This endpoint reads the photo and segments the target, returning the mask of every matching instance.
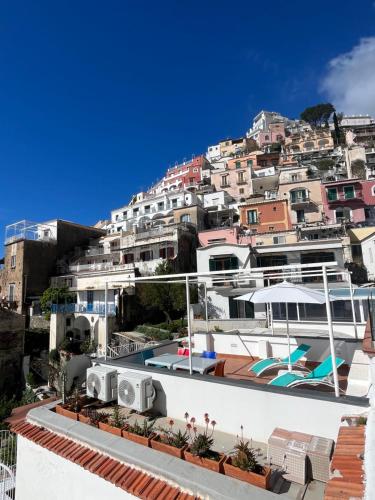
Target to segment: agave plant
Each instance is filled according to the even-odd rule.
[[[164,443],[177,448],[181,448],[188,444],[189,440],[189,435],[186,429],[183,433],[179,428],[176,432],[174,429],[174,421],[171,419],[169,422],[169,428],[160,428],[161,432],[160,439]]]
[[[195,425],[196,421],[195,417],[191,417],[189,422],[189,417],[188,413],[185,413],[186,427],[190,444],[190,451],[193,455],[198,456],[202,458],[216,458],[220,455],[218,453],[213,451],[212,447],[214,443],[214,437],[213,439],[214,430],[216,423],[213,419],[211,422],[207,413],[204,415],[205,427],[203,432],[199,432]],[[211,430],[209,427],[211,423]]]
[[[249,441],[245,441],[243,437],[243,426],[241,426],[241,438],[236,438],[238,439],[233,452],[231,455],[232,464],[237,467],[244,471],[259,473],[263,472],[263,467],[258,463],[255,450],[251,447]]]
[[[127,430],[130,432],[140,436],[149,437],[152,433],[154,429],[155,421],[155,420],[148,421],[145,419],[141,425],[136,421],[135,420],[134,424],[129,424]]]

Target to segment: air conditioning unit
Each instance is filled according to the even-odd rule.
[[[86,376],[86,392],[87,396],[99,399],[104,402],[109,402],[116,399],[117,391],[117,372],[115,369],[103,366],[97,365],[87,369]]]
[[[155,389],[154,389],[151,376],[133,372],[125,372],[118,375],[118,386],[117,393],[119,405],[127,407],[139,412],[143,412],[148,410],[152,407],[155,396]]]

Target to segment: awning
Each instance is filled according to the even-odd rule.
[[[366,300],[370,298],[375,298],[375,288],[357,288],[353,290],[353,300]],[[338,300],[350,300],[350,288],[343,288],[339,289],[335,288],[329,290],[330,295],[334,296]]]

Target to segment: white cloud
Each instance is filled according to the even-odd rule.
[[[335,106],[338,111],[347,114],[355,113],[375,115],[375,37],[362,38],[359,43],[350,52],[340,55],[329,62],[328,71],[321,85],[321,90]]]

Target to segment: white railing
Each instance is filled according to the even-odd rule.
[[[146,343],[142,342],[133,342],[125,343],[117,346],[113,346],[107,345],[107,357],[111,358],[111,359],[115,358],[136,352],[151,346],[158,345],[158,342],[154,341],[151,341]],[[97,357],[105,357],[105,349],[98,347],[97,352]]]
[[[0,500],[15,500],[15,486],[17,447],[16,435],[6,430],[2,430],[0,433]]]

